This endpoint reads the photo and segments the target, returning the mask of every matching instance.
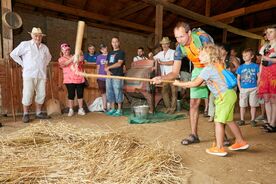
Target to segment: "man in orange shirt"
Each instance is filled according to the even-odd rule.
[[[162,79],[170,80],[175,79],[179,76],[181,66],[181,62],[182,58],[186,56],[189,60],[193,63],[194,67],[192,74],[191,80],[195,79],[199,75],[201,71],[204,67],[204,65],[200,63],[199,58],[199,54],[200,48],[204,45],[202,44],[213,42],[212,38],[206,33],[202,29],[191,30],[189,25],[183,22],[179,22],[174,29],[174,34],[176,39],[179,44],[176,49],[174,58],[173,71],[165,76],[160,76],[153,78],[153,83],[160,84]],[[208,90],[205,85],[199,87],[191,88],[190,93],[190,114],[191,134],[186,138],[181,141],[181,144],[188,145],[194,143],[199,143],[200,141],[198,137],[197,130],[198,121],[199,113],[199,107],[201,100],[208,98]]]

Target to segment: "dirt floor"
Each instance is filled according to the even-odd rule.
[[[106,129],[125,132],[141,139],[147,144],[153,145],[160,144],[169,149],[173,149],[178,154],[182,156],[184,165],[188,168],[192,170],[192,175],[189,183],[196,184],[202,183],[211,184],[223,183],[228,184],[236,183],[243,184],[269,184],[276,183],[276,145],[276,134],[264,133],[259,126],[254,128],[248,125],[241,127],[244,135],[250,146],[249,150],[238,152],[229,151],[228,157],[217,157],[205,153],[205,149],[209,147],[214,140],[214,124],[207,122],[207,118],[200,116],[199,127],[199,135],[202,143],[186,146],[180,144],[181,139],[190,133],[189,119],[151,124],[134,125],[127,123],[127,117],[111,117],[101,113],[89,113],[85,116],[80,116],[76,115],[70,118],[65,116],[51,118],[51,122],[57,122],[63,120],[81,127],[87,127],[95,129]],[[5,127],[0,128],[0,134],[6,134],[28,126],[28,124],[24,124],[20,122],[21,117],[18,117],[18,121],[15,123],[8,118],[2,118],[1,121]],[[38,122],[38,120],[31,122],[34,123]],[[187,113],[186,111],[182,113]]]

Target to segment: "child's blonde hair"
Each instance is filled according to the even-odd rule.
[[[223,64],[222,53],[222,48],[212,43],[208,43],[206,44],[202,47],[200,52],[206,52],[204,53],[208,54],[209,58],[209,62],[207,63],[212,64]]]

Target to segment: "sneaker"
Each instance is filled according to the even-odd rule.
[[[37,119],[50,119],[51,117],[44,113],[41,112],[34,117]]]
[[[237,142],[235,143],[229,147],[227,148],[230,150],[235,150],[233,151],[241,150],[245,150],[249,148],[249,144],[246,144],[248,143],[244,141],[239,143]]]
[[[23,114],[22,121],[24,123],[29,123],[30,121],[30,119],[29,114],[25,114],[24,116]]]
[[[86,114],[83,108],[79,108],[78,112],[79,113],[77,114],[82,116]]]
[[[112,116],[122,116],[122,111],[123,110],[119,109],[117,111],[112,114]]]
[[[106,114],[106,115],[110,115],[110,116],[116,112],[116,109],[111,109],[107,111]]]
[[[69,117],[73,116],[74,114],[74,113],[73,109],[69,109],[68,116]]]
[[[222,157],[227,155],[227,152],[223,149],[225,148],[219,148],[213,145],[213,147],[206,149],[206,151],[207,153],[212,155],[221,156]]]

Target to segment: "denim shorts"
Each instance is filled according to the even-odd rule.
[[[107,102],[112,103],[122,103],[123,101],[123,80],[117,79],[106,79],[106,88]]]

